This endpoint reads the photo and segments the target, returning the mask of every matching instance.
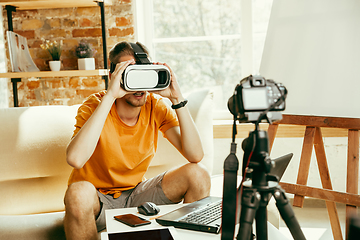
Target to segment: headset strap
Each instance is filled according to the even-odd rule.
[[[130,43],[131,47],[133,48],[136,60],[137,63],[146,64],[152,63],[149,60],[148,56],[144,51],[138,44],[134,43]]]

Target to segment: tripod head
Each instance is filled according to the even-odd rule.
[[[244,151],[242,172],[245,179],[252,179],[252,184],[255,186],[267,186],[267,175],[270,171],[273,165],[271,160],[269,156],[269,151],[268,136],[266,131],[258,130],[258,127],[254,131],[249,133],[249,137],[245,139],[242,144],[242,148]]]

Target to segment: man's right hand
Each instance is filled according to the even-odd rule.
[[[117,64],[115,69],[113,73],[110,76],[110,81],[109,86],[107,91],[107,95],[109,95],[115,99],[120,98],[121,98],[127,94],[129,93],[121,87],[121,81],[122,75],[127,66],[131,64],[133,64],[136,62],[133,60],[128,60],[130,61],[121,62]]]
[[[111,108],[114,102],[117,98],[121,98],[128,93],[128,92],[121,88],[120,82],[123,72],[128,65],[134,63],[133,59],[132,61],[122,62],[117,64],[115,71],[110,75],[111,79],[109,85],[106,95],[102,99],[100,103],[90,117],[81,128],[74,138],[72,139],[67,148],[66,154],[67,158],[66,159],[69,165],[77,169],[82,168],[92,155],[96,147],[105,122]]]

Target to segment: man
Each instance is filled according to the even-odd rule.
[[[123,72],[128,65],[136,63],[134,52],[129,42],[121,42],[114,46],[110,52],[109,57],[110,61],[117,64],[114,72],[110,74],[110,81],[108,90],[90,96],[79,109],[73,137],[67,148],[67,161],[74,169],[69,180],[69,185],[64,199],[66,213],[64,222],[67,239],[97,239],[97,232],[105,228],[105,209],[125,207],[134,207],[146,201],[150,201],[156,204],[168,204],[182,202],[192,202],[208,196],[210,189],[210,178],[206,169],[199,164],[204,155],[199,135],[187,108],[181,104],[184,100],[174,74],[168,65],[164,64],[170,69],[171,77],[171,82],[169,87],[156,93],[163,97],[170,99],[173,105],[178,107],[175,112],[167,107],[161,98],[150,92],[141,91],[135,92],[127,92],[121,87],[120,82]],[[167,172],[148,180],[144,180],[144,175],[154,155],[157,144],[157,138],[159,129],[190,163]],[[145,46],[137,43],[146,52]]]

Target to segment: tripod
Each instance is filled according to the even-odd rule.
[[[241,205],[242,205],[240,219],[240,228],[237,237],[239,239],[250,240],[251,238],[253,220],[255,219],[256,223],[256,235],[258,240],[267,239],[267,206],[271,196],[274,196],[279,213],[283,219],[295,240],[303,240],[305,237],[296,218],[283,189],[279,186],[277,177],[269,175],[272,165],[271,160],[268,154],[268,139],[266,131],[260,131],[257,126],[254,131],[250,133],[248,138],[244,140],[242,147],[244,152],[243,173],[246,169],[251,169],[248,180],[245,180],[242,185],[243,189]],[[244,174],[246,179],[249,176]],[[248,163],[247,168],[244,163]]]
[[[255,130],[249,133],[249,137],[243,141],[242,146],[244,153],[242,172],[244,180],[242,186],[241,203],[240,226],[236,239],[241,240],[252,240],[252,225],[255,218],[256,225],[256,240],[267,240],[267,206],[271,196],[274,196],[279,213],[283,219],[295,240],[305,240],[305,237],[296,218],[283,189],[279,186],[277,177],[268,174],[272,167],[272,163],[268,153],[269,149],[267,132],[258,130],[258,123],[256,123]],[[235,154],[236,144],[234,143],[236,131],[236,121],[234,118],[233,139],[230,155],[224,161],[224,189],[223,198],[222,233],[221,240],[233,239],[235,223],[233,220],[236,216],[236,212],[233,206],[237,204],[233,194],[228,192],[236,186],[233,180],[236,175],[238,165],[235,163],[238,162]]]

